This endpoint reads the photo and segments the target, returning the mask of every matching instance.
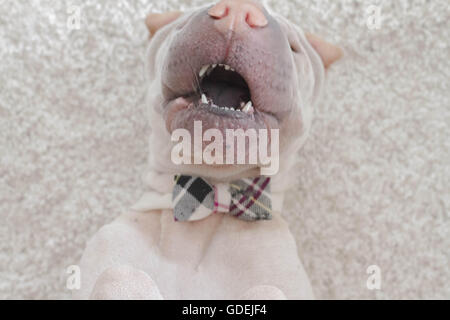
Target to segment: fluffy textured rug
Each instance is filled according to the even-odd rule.
[[[286,216],[296,237],[300,256],[310,277],[317,297],[330,299],[345,298],[383,299],[390,298],[450,298],[450,224],[450,86],[450,11],[448,1],[298,1],[271,1],[272,7],[307,29],[341,46],[345,50],[346,58],[328,70],[327,95],[316,111],[311,137],[299,157],[297,169],[298,187],[288,196]],[[143,57],[147,41],[143,18],[151,10],[177,9],[205,2],[187,1],[24,1],[0,1],[0,298],[68,298],[66,267],[77,263],[87,240],[102,226],[121,214],[142,194],[141,176],[146,165],[148,124],[145,119]],[[377,265],[381,272],[381,290],[369,290],[366,285],[369,265]],[[78,13],[73,6],[79,6],[81,17],[80,30],[69,30],[67,20]],[[380,25],[369,17],[381,8]]]

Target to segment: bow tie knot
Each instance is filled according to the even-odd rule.
[[[199,177],[180,175],[175,177],[175,184],[172,195],[172,199],[175,219],[178,221],[194,221],[203,219],[213,213],[218,212],[227,213],[241,219],[250,221],[255,220],[268,220],[272,218],[271,212],[272,208],[270,189],[270,177],[258,177],[251,179],[242,179],[234,181],[228,184],[220,183],[214,185]]]

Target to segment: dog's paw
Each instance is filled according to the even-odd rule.
[[[163,299],[155,282],[144,272],[128,266],[117,266],[106,269],[99,277],[96,282],[93,290],[90,299],[97,300],[161,300]]]

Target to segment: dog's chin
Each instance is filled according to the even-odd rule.
[[[230,165],[224,164],[220,165],[216,164],[200,164],[198,165],[183,165],[177,166],[177,174],[181,174],[197,176],[201,176],[205,178],[211,179],[212,181],[225,182],[229,182],[238,179],[251,177],[255,177],[261,175],[260,167],[256,165]]]
[[[177,136],[172,141],[171,157],[170,161],[175,164],[178,171],[183,174],[197,174],[214,178],[234,177],[245,172],[247,177],[253,175],[262,166],[261,159],[271,159],[271,151],[272,141],[261,138],[255,135],[250,138],[246,135],[242,136],[237,135],[228,140],[225,138],[221,141],[216,140],[223,138],[214,137],[209,141],[201,140],[201,136]],[[260,145],[264,144],[263,149],[260,150]]]

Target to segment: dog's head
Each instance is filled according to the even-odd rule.
[[[229,164],[175,164],[171,159],[174,145],[179,142],[171,142],[171,134],[178,129],[184,129],[194,137],[194,123],[200,120],[203,132],[213,128],[225,138],[227,129],[268,129],[269,144],[274,143],[271,129],[279,129],[279,153],[280,167],[285,169],[305,140],[311,124],[312,108],[320,94],[323,83],[325,69],[341,56],[340,50],[314,36],[305,34],[301,29],[279,15],[269,12],[259,3],[249,0],[223,0],[216,4],[182,13],[151,14],[147,19],[147,25],[152,35],[148,52],[146,73],[150,84],[148,99],[152,132],[150,143],[150,163],[153,170],[166,173],[194,174],[221,180],[226,180],[259,174],[260,164],[233,165]],[[229,147],[224,138],[222,142],[225,150]],[[208,144],[203,140],[203,150]]]

